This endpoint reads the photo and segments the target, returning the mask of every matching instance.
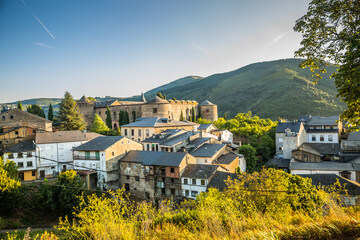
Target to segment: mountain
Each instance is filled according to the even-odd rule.
[[[291,119],[295,119],[299,116],[309,114],[326,116],[340,114],[347,106],[336,97],[337,92],[334,83],[334,79],[329,79],[329,76],[336,71],[336,67],[332,65],[327,68],[328,73],[315,86],[309,69],[303,69],[299,67],[301,59],[286,59],[274,61],[257,63],[248,65],[234,71],[214,75],[184,84],[172,85],[182,80],[180,79],[146,92],[156,93],[161,88],[161,92],[169,98],[196,100],[200,102],[206,99],[218,105],[219,117],[226,113],[228,117],[234,117],[237,113],[250,111],[254,114],[263,117],[270,118],[275,120],[279,117]]]
[[[196,82],[203,79],[203,77],[197,76],[190,76],[182,78],[176,80],[169,83],[153,89],[151,90],[146,92],[145,95],[152,95],[157,93],[158,92],[162,92],[175,87],[179,87],[192,83]]]

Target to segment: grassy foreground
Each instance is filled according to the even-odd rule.
[[[228,189],[222,192],[211,188],[209,192],[199,195],[197,200],[186,201],[176,206],[169,202],[165,202],[158,208],[153,207],[150,203],[143,202],[135,205],[128,200],[128,196],[121,191],[111,192],[107,195],[99,196],[94,195],[82,200],[80,206],[75,210],[73,220],[66,219],[60,219],[60,224],[56,227],[57,231],[53,234],[48,233],[25,239],[357,239],[360,235],[360,212],[358,208],[349,208],[341,207],[341,198],[338,193],[342,190],[341,186],[333,186],[330,194],[322,189],[317,189],[311,184],[310,180],[288,174],[282,171],[271,169],[265,169],[259,173],[247,174],[242,174],[239,180],[232,181],[228,179]],[[21,235],[10,234],[4,239],[23,239]]]

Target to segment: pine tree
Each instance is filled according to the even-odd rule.
[[[24,111],[21,101],[19,100],[17,107],[19,110]]]
[[[54,119],[53,112],[53,108],[51,103],[50,102],[48,113],[48,120],[53,121]]]
[[[200,119],[201,117],[201,110],[199,106],[198,109],[197,119]]]
[[[29,113],[45,118],[45,114],[42,108],[40,108],[42,107],[36,104],[34,104],[27,106],[26,112],[27,111]]]
[[[180,120],[179,118],[180,121],[184,121],[184,118],[182,110],[181,109]]]
[[[128,112],[126,111],[125,110],[123,114],[123,118],[122,125],[124,125],[130,123],[129,116]]]
[[[226,121],[227,119],[227,117],[225,112],[223,117]]]
[[[133,122],[135,122],[136,118],[136,112],[134,111],[132,111]]]
[[[67,91],[66,91],[64,95],[64,97],[61,101],[58,116],[60,124],[60,130],[82,130],[85,128],[86,124],[82,116],[79,112],[78,107],[71,94]]]
[[[105,124],[98,114],[95,114],[94,119],[94,120],[90,129],[91,132],[95,132],[97,133],[106,135],[109,130],[108,126]]]
[[[192,108],[191,117],[191,121],[194,122],[196,122],[195,108],[193,106]]]
[[[110,130],[111,128],[112,130],[112,123],[111,114],[109,106],[107,106],[106,115],[107,115],[106,118],[106,124]]]

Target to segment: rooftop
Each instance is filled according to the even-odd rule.
[[[198,105],[202,106],[211,105],[216,105],[207,100],[205,100]]]
[[[303,143],[303,144],[299,146],[299,150],[301,150],[318,155],[330,154],[332,155],[337,154],[341,151],[340,144],[336,143]]]
[[[337,125],[336,121],[339,120],[339,116],[338,115],[334,115],[334,116],[325,117],[317,116],[312,116],[309,122],[308,121],[308,126],[319,126],[323,125],[326,126]]]
[[[284,133],[286,129],[290,129],[291,131],[292,132],[299,133],[300,128],[302,124],[301,122],[280,122],[277,127],[276,129],[276,133]]]
[[[209,179],[216,171],[220,166],[216,165],[200,164],[191,164],[187,165],[181,177],[190,178],[205,179]]]
[[[117,142],[124,138],[124,136],[100,136],[98,137],[75,148],[74,147],[74,151],[103,151],[105,150]]]
[[[195,151],[191,152],[191,156],[192,155],[195,157],[212,157],[227,145],[223,144],[213,144],[205,143],[197,149]]]
[[[239,175],[235,174],[236,173],[231,173],[219,171],[216,171],[216,172],[213,177],[210,181],[207,187],[208,189],[211,188],[215,188],[220,190],[221,191],[222,191],[227,188],[226,180],[230,179],[234,180],[235,179],[239,179]]]
[[[291,161],[290,164],[290,170],[310,170],[331,171],[354,171],[359,168],[359,164],[353,163],[333,162],[328,161],[316,162],[309,162]]]
[[[185,121],[179,121],[173,120],[166,118],[153,117],[149,118],[140,118],[135,120],[137,121],[124,125],[120,126],[123,127],[158,127],[177,126],[190,126],[197,125],[196,123]]]
[[[285,159],[281,158],[279,159],[270,159],[265,163],[265,167],[272,167],[283,168],[287,168],[288,170],[290,163],[290,159]]]
[[[30,152],[35,151],[36,147],[33,141],[23,141],[6,149],[5,152],[15,152],[13,153],[22,152]]]
[[[235,159],[239,157],[239,155],[233,152],[229,152],[231,153],[222,154],[213,164],[227,164],[225,165],[232,163]]]
[[[88,132],[90,133],[85,133],[78,130],[73,130],[75,131],[61,131],[53,132],[41,133],[37,133],[35,139],[36,144],[58,143],[69,142],[75,142],[88,141],[102,135],[96,133]]]
[[[127,153],[120,161],[123,162],[129,162],[142,163],[143,165],[162,166],[179,166],[181,162],[182,162],[186,155],[186,153],[163,152],[161,151],[136,151],[132,150]]]

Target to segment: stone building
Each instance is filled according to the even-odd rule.
[[[116,128],[119,126],[119,111],[127,111],[131,122],[133,122],[138,118],[147,118],[152,117],[167,118],[173,120],[180,120],[180,116],[183,114],[184,120],[189,120],[192,115],[193,108],[196,116],[200,112],[202,118],[207,120],[214,121],[218,119],[217,108],[218,106],[206,100],[199,105],[196,101],[184,100],[166,100],[162,99],[157,96],[147,102],[143,94],[140,101],[122,101],[116,100],[100,102],[92,102],[84,96],[77,102],[79,109],[87,123],[87,128],[90,129],[95,113],[98,114],[105,122],[107,106],[109,106],[111,114],[113,127]]]

